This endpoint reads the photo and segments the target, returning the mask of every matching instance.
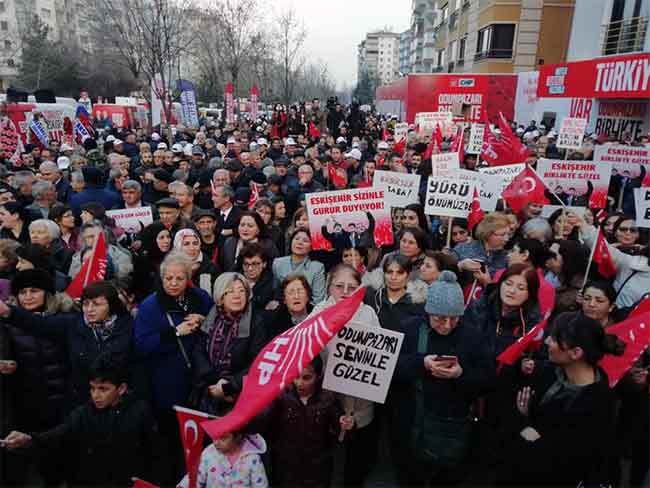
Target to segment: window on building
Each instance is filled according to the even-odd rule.
[[[477,39],[476,58],[512,58],[515,24],[492,24],[479,30]]]
[[[0,21],[0,30],[3,31],[8,31],[8,22],[6,21]]]
[[[7,65],[11,67],[14,67],[15,65],[15,63],[13,59],[8,59],[7,61]]]
[[[454,62],[456,61],[457,51],[457,41],[455,40],[450,42],[449,47],[449,60],[450,62]]]
[[[443,49],[439,49],[437,55],[437,67],[443,67],[445,63],[445,50]]]
[[[7,49],[11,49],[12,45],[11,41],[9,40],[5,40],[4,43],[4,48]]]
[[[464,61],[465,55],[466,45],[467,39],[468,38],[464,37],[459,41],[458,52],[458,61]]]
[[[51,12],[50,10],[46,8],[42,8],[41,11],[41,16],[44,18],[50,18],[51,14]]]
[[[1,2],[0,3],[0,13],[4,13],[6,10],[6,5],[4,1],[3,1]]]

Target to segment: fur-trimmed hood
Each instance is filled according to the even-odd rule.
[[[414,304],[422,304],[426,302],[428,290],[428,285],[423,281],[412,276],[408,280],[406,294]],[[376,292],[380,292],[384,287],[384,274],[382,268],[376,268],[375,270],[365,273],[362,278],[362,285],[371,288]]]

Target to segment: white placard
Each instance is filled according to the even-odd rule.
[[[385,199],[389,206],[401,208],[412,203],[418,203],[418,196],[421,176],[416,174],[400,173],[401,172],[377,170],[374,174],[373,179],[373,187],[384,191]]]
[[[345,325],[328,344],[328,355],[323,384],[324,389],[384,404],[405,334],[382,328],[357,325]]]
[[[646,187],[643,187],[634,189],[636,216],[636,220],[637,226],[645,228],[650,228],[650,188]]]
[[[459,179],[474,184],[478,190],[481,209],[484,211],[495,211],[499,199],[501,194],[500,190],[501,190],[500,178],[497,176],[481,173],[474,171],[459,169],[461,170],[456,170],[455,174],[459,175]]]
[[[457,152],[449,152],[445,153],[434,154],[431,156],[432,172],[432,176],[436,177],[441,176],[445,176],[459,169],[460,169],[459,156]]]
[[[485,124],[472,124],[471,126],[469,140],[466,149],[466,154],[480,154],[484,138],[485,130]]]
[[[106,211],[106,215],[115,220],[116,225],[128,233],[137,233],[141,232],[143,228],[147,226],[153,222],[152,208],[148,206],[143,207],[112,210]]]
[[[499,193],[500,195],[503,191],[514,179],[518,175],[525,169],[526,165],[525,163],[519,163],[510,165],[494,166],[482,167],[478,169],[480,173],[497,176],[500,178],[500,186]]]
[[[466,218],[470,210],[475,186],[474,183],[460,180],[460,175],[456,174],[451,174],[447,176],[429,177],[427,185],[427,190],[425,202],[425,214],[432,215]]]
[[[394,128],[394,141],[397,142],[404,138],[407,138],[409,125],[406,123],[397,123]]]
[[[587,124],[587,119],[581,118],[565,117],[562,122],[556,146],[559,148],[577,150],[581,149],[585,131]]]
[[[421,112],[416,114],[415,122],[419,127],[420,133],[426,134],[430,134],[435,130],[436,124],[440,126],[442,132],[444,133],[446,127],[450,127],[453,123],[453,116],[452,112]]]

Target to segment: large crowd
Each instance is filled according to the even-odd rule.
[[[645,178],[612,177],[607,208],[557,212],[544,219],[542,203],[530,201],[516,215],[502,202],[471,229],[466,220],[425,215],[423,201],[432,167],[426,153],[429,139],[411,126],[405,150],[394,151],[396,116],[361,111],[358,106],[312,100],[311,108],[278,106],[269,117],[235,123],[202,120],[201,129],[119,129],[106,120],[94,121],[94,135],[75,147],[52,139],[46,147],[35,137],[18,159],[0,164],[0,484],[8,486],[130,486],[135,477],[163,486],[189,486],[174,406],[183,406],[221,417],[233,408],[255,356],[272,338],[365,286],[365,299],[350,322],[402,332],[404,338],[386,402],[382,404],[322,389],[326,351],[305,367],[291,385],[243,429],[206,442],[198,472],[198,487],[297,487],[385,485],[648,486],[649,356],[647,350],[612,389],[599,361],[607,354],[621,355],[624,345],[607,328],[624,320],[650,290],[648,234],[636,226],[633,191]],[[338,233],[332,250],[313,250],[304,196],[314,192],[369,186],[376,169],[421,174],[420,202],[392,210],[394,245],[377,248],[371,234]],[[534,168],[539,157],[591,160],[595,145],[608,142],[607,137],[588,134],[581,150],[565,152],[556,147],[557,133],[536,122],[511,127],[530,152],[526,162]],[[101,232],[107,245],[105,279],[87,285],[78,300],[64,292],[94,251]],[[509,365],[498,365],[496,357],[547,317],[544,346]],[[108,210],[150,207],[154,222],[128,233],[106,214]],[[617,272],[608,278],[588,264],[599,228],[605,235]],[[461,167],[474,171],[485,164],[477,155],[463,154]],[[650,134],[635,141],[623,136],[620,144],[649,145]],[[437,150],[450,151],[450,139]]]

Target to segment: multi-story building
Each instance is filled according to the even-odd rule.
[[[400,32],[399,51],[399,72],[403,75],[410,73],[411,69],[410,61],[411,41],[411,33],[410,29],[408,29],[401,33]]]
[[[38,16],[42,22],[48,26],[48,35],[50,39],[69,42],[73,41],[79,46],[89,48],[90,38],[88,31],[88,25],[83,16],[88,4],[80,0],[0,0],[0,89],[4,90],[17,75],[21,57],[21,40],[23,35],[30,26],[34,16]]]
[[[358,47],[358,79],[361,80],[363,73],[368,73],[371,79],[375,80],[379,80],[381,84],[389,83],[399,76],[400,49],[400,34],[381,30],[367,34],[365,40],[360,43]]]
[[[566,58],[575,0],[518,0],[506,2],[497,0],[413,0],[411,29],[413,33],[411,55],[411,72],[417,73],[448,72],[507,73],[535,70],[538,65],[563,62]]]

